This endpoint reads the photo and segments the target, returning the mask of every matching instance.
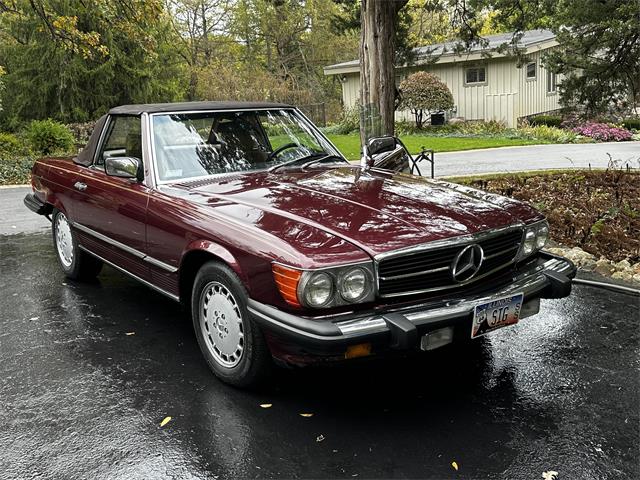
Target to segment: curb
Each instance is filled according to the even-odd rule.
[[[0,189],[4,189],[19,188],[31,187],[31,185],[29,184],[19,184],[15,185],[0,185]]]

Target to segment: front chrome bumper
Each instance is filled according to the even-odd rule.
[[[249,299],[248,308],[254,319],[265,331],[271,340],[289,350],[294,349],[309,355],[344,355],[344,349],[350,345],[366,342],[372,343],[378,351],[384,348],[398,350],[416,348],[419,344],[420,336],[442,327],[453,326],[461,337],[469,338],[473,313],[476,305],[518,293],[523,293],[525,303],[542,298],[560,298],[568,296],[571,290],[571,279],[575,276],[576,268],[570,261],[541,251],[537,256],[518,266],[515,270],[489,282],[484,281],[471,293],[451,293],[449,297],[419,301],[403,305],[386,305],[367,312],[354,312],[321,318],[294,315]]]

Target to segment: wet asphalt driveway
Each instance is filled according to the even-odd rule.
[[[303,371],[279,371],[270,388],[260,392],[239,391],[222,384],[211,375],[199,353],[190,326],[174,303],[108,268],[94,285],[65,281],[58,268],[48,234],[0,236],[0,478],[330,478],[464,478],[541,479],[543,471],[557,470],[559,479],[587,479],[640,478],[639,456],[640,350],[638,297],[578,286],[569,300],[543,301],[541,315],[487,337],[468,352],[443,351],[415,360],[401,359]],[[169,415],[173,419],[162,428],[159,423]]]

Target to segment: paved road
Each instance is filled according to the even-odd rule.
[[[0,479],[37,478],[144,479],[321,478],[444,478],[539,479],[548,469],[560,472],[559,479],[603,480],[640,478],[637,448],[640,432],[638,371],[640,355],[637,297],[578,286],[570,299],[543,301],[541,315],[493,334],[465,351],[443,351],[423,357],[354,364],[350,367],[279,371],[270,387],[255,393],[230,388],[213,378],[200,354],[190,325],[175,304],[108,268],[94,284],[75,283],[62,278],[47,234],[0,236],[0,400]],[[158,425],[168,415],[173,418],[164,428]],[[306,419],[299,413],[314,413]]]
[[[436,163],[435,172],[437,176],[452,176],[487,173],[511,172],[529,170],[589,167],[606,168],[611,158],[622,163],[627,163],[634,168],[640,168],[640,141],[590,144],[546,145],[498,148],[460,152],[439,153],[435,155]],[[423,162],[422,174],[429,175],[429,165]]]
[[[2,187],[0,190],[0,235],[8,235],[20,233],[29,233],[38,232],[50,228],[50,222],[44,217],[32,213],[27,209],[23,203],[24,196],[31,191],[31,187]]]

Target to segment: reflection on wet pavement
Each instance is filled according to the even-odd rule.
[[[640,385],[639,305],[638,298],[579,286],[569,300],[543,301],[541,314],[514,327],[495,333],[465,349],[448,350],[417,358],[362,362],[341,367],[279,371],[270,387],[257,393],[237,390],[220,383],[209,372],[198,351],[190,326],[174,303],[108,268],[95,284],[80,284],[65,280],[58,269],[48,235],[0,237],[0,288],[3,294],[0,317],[0,478],[240,478],[320,477],[343,478],[397,477],[428,478],[541,478],[542,471],[555,470],[568,479],[639,478],[638,460]],[[158,426],[166,415],[173,418],[165,427]],[[271,409],[260,408],[260,403],[272,403]]]

